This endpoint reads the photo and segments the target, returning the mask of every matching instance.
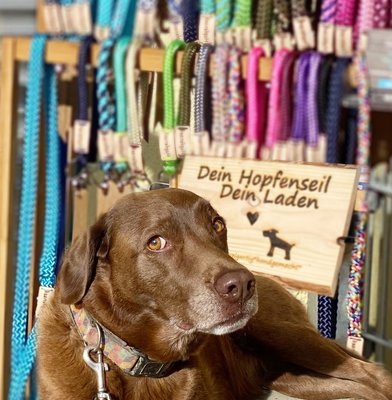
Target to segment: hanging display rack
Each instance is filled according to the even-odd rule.
[[[13,268],[14,263],[12,259],[16,225],[13,223],[17,201],[16,195],[14,190],[17,138],[16,110],[18,77],[18,62],[28,62],[31,40],[27,37],[3,37],[1,40],[2,60],[1,64],[0,95],[0,180],[2,184],[2,189],[0,197],[0,370],[5,371],[0,376],[0,400],[5,399],[6,385],[8,378],[8,367],[10,340],[10,333],[8,328],[11,324],[14,273]],[[79,43],[57,40],[48,40],[45,57],[46,62],[50,64],[58,64],[77,65],[79,49]],[[163,72],[164,49],[150,48],[142,48],[138,56],[137,65],[141,71]],[[270,81],[272,68],[272,58],[261,57],[259,63],[259,81]],[[99,52],[99,45],[92,45],[91,50],[91,59],[94,66],[96,66]],[[356,87],[356,80],[354,68],[349,67],[347,78],[351,86]],[[179,50],[176,60],[176,72],[180,74],[183,52]],[[242,77],[246,78],[247,55],[241,57]],[[358,192],[357,204],[361,204],[364,191]],[[34,290],[30,292],[31,304],[35,305]],[[36,272],[32,267],[32,279],[36,280]],[[210,65],[210,76],[212,71],[213,59]],[[32,321],[34,313],[30,312],[30,320]],[[38,217],[36,229],[40,229]]]

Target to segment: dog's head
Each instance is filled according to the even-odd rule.
[[[263,230],[263,236],[266,237],[270,237],[274,236],[279,232],[275,229],[272,229],[268,230]]]
[[[224,221],[207,201],[190,192],[176,189],[164,189],[150,192],[126,195],[120,200],[90,228],[88,232],[75,240],[65,255],[58,280],[57,291],[62,302],[66,304],[82,303],[96,318],[116,334],[156,359],[165,360],[179,355],[183,358],[196,348],[205,334],[226,334],[242,328],[257,311],[257,299],[254,276],[245,268],[228,255],[226,226]]]

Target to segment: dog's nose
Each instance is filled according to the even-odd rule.
[[[236,270],[227,272],[218,277],[214,284],[215,289],[218,294],[226,300],[231,302],[235,302],[239,301],[244,302],[250,298],[253,294],[255,290],[255,278],[249,271],[245,270]]]

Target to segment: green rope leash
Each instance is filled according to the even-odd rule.
[[[181,73],[181,77],[180,98],[178,115],[177,126],[190,126],[191,110],[191,85],[192,81],[195,57],[200,48],[200,44],[196,42],[191,42],[186,45],[182,62]]]
[[[166,47],[164,56],[163,77],[164,112],[163,125],[164,130],[163,135],[171,135],[174,137],[175,120],[174,99],[174,93],[173,82],[175,71],[175,59],[176,53],[180,50],[184,50],[186,44],[181,40],[178,39],[173,41]],[[178,162],[174,153],[163,158],[163,171],[170,176],[175,175]]]
[[[271,37],[273,9],[273,0],[259,0],[257,4],[256,21],[256,30],[258,39],[270,39]]]
[[[235,3],[234,13],[234,17],[232,23],[232,27],[252,26],[252,0],[236,0]]]

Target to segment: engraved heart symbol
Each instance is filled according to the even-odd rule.
[[[249,212],[247,213],[247,217],[251,225],[252,225],[258,220],[259,214],[258,212],[253,212],[255,213]]]

